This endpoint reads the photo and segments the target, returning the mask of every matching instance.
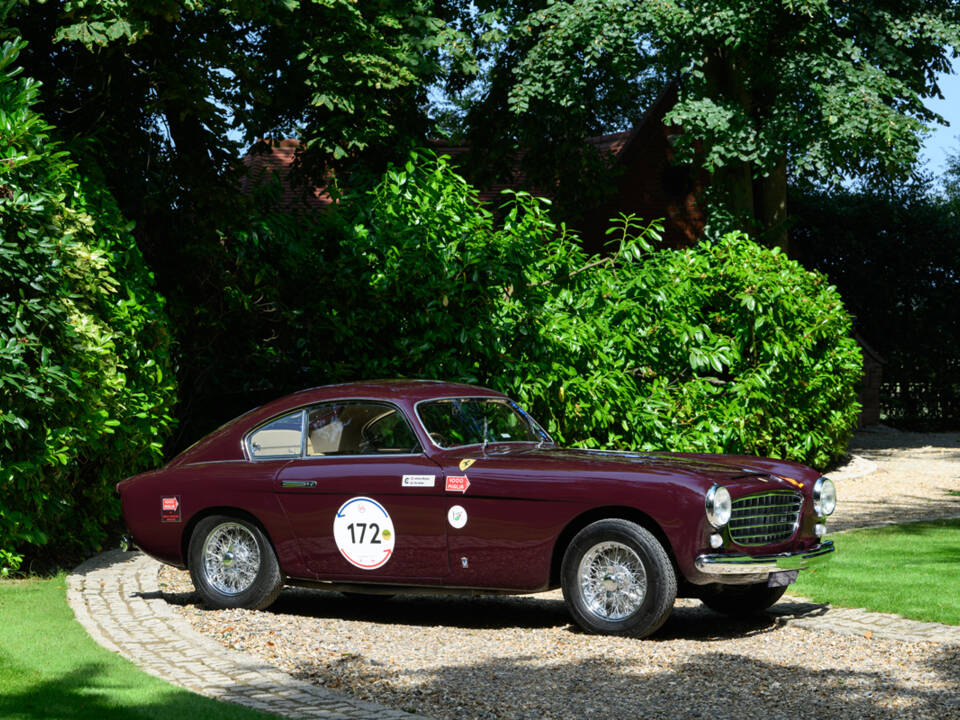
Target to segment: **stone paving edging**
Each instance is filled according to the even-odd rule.
[[[145,671],[164,680],[206,696],[293,718],[320,718],[326,720],[429,720],[357,699],[294,678],[281,671],[197,633],[188,622],[175,613],[162,597],[157,580],[161,564],[144,554],[114,550],[99,555],[81,564],[67,578],[67,599],[77,619],[98,644],[129,659]],[[767,611],[783,624],[819,632],[827,631],[889,640],[960,645],[960,627],[914,621],[896,615],[817,604],[803,598],[786,596],[782,602]]]
[[[778,604],[766,611],[780,622],[792,626],[820,632],[825,631],[870,638],[908,642],[932,642],[950,645],[960,645],[960,627],[913,620],[894,614],[874,612],[856,608],[842,608],[816,603],[808,599],[788,595]]]
[[[171,609],[161,595],[157,580],[160,563],[139,552],[129,553],[116,550],[103,553],[81,564],[67,578],[67,599],[77,619],[98,644],[127,658],[151,675],[206,696],[293,718],[316,718],[327,720],[424,720],[428,719],[357,699],[302,681],[237,651],[231,650],[198,633]]]

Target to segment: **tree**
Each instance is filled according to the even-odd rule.
[[[788,175],[832,184],[845,176],[874,177],[905,174],[914,163],[925,126],[941,119],[923,106],[923,97],[938,95],[937,75],[950,70],[949,59],[960,45],[960,7],[952,0],[905,0],[901,2],[806,0],[578,0],[552,3],[511,3],[505,13],[487,15],[490,28],[507,18],[508,35],[494,39],[503,46],[523,49],[495,58],[508,66],[490,70],[491,78],[510,87],[489,87],[489,95],[505,94],[510,108],[520,118],[532,113],[549,129],[542,115],[579,122],[584,113],[637,118],[642,110],[626,101],[634,86],[678,80],[679,100],[666,120],[682,129],[676,148],[683,161],[696,163],[712,174],[713,229],[743,228],[772,244],[787,246],[786,193]]]
[[[23,43],[8,40],[0,45],[0,229],[0,411],[0,574],[17,568],[27,547],[34,552],[49,541],[62,553],[81,554],[101,545],[106,524],[118,518],[119,509],[113,501],[113,483],[162,459],[162,443],[172,427],[170,412],[175,399],[172,344],[164,305],[129,231],[130,223],[120,215],[100,176],[77,170],[64,148],[53,139],[54,130],[35,110],[39,86],[14,66]]]
[[[955,211],[960,212],[960,147],[947,155],[942,181],[944,196],[952,205]],[[957,137],[958,141],[960,141],[960,136]]]
[[[134,236],[168,301],[182,357],[178,372],[185,404],[205,395],[248,389],[251,383],[283,383],[297,346],[276,348],[275,336],[292,278],[279,277],[285,260],[264,255],[289,225],[271,215],[268,192],[254,196],[239,193],[243,150],[259,138],[297,136],[304,150],[297,169],[305,189],[327,180],[327,173],[367,168],[374,176],[426,133],[426,88],[442,70],[439,46],[455,44],[438,18],[438,3],[431,0],[380,0],[358,3],[347,0],[213,0],[196,2],[72,0],[7,4],[1,34],[20,34],[29,42],[21,57],[27,73],[41,82],[38,111],[55,126],[80,167],[101,173],[124,215],[135,223]],[[446,64],[460,62],[455,49],[444,56]],[[179,416],[190,416],[195,408],[183,405]]]

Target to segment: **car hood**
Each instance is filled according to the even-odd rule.
[[[813,482],[820,474],[807,467],[793,462],[768,458],[732,455],[656,452],[623,452],[602,450],[523,447],[504,448],[500,447],[478,460],[477,468],[490,464],[506,467],[575,472],[584,478],[609,476],[632,477],[638,480],[669,477],[685,477],[690,484],[706,487],[714,483],[723,485],[751,483],[754,478],[759,485],[770,476],[795,487]]]
[[[727,455],[654,452],[649,453],[583,449],[558,449],[553,451],[535,450],[538,454],[546,452],[573,460],[579,459],[591,461],[600,460],[607,463],[633,469],[648,468],[655,469],[691,471],[718,479],[731,479],[751,475],[764,475],[784,470],[787,466],[784,462],[769,459]]]

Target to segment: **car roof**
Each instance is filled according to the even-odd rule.
[[[376,380],[320,386],[303,390],[284,396],[251,410],[232,420],[196,443],[172,460],[170,464],[232,459],[242,459],[241,439],[247,431],[276,416],[291,410],[315,403],[341,399],[360,399],[388,401],[409,409],[418,402],[438,398],[461,397],[507,397],[502,393],[479,386],[461,383],[431,380],[394,379],[390,380]]]
[[[483,396],[502,397],[503,393],[475,385],[434,380],[412,379],[394,379],[354,382],[322,386],[306,389],[278,399],[270,404],[295,406],[310,402],[349,397],[402,401],[414,403],[429,399],[458,396]]]

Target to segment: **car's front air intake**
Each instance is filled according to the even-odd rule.
[[[787,540],[792,537],[797,528],[799,515],[802,504],[802,495],[789,491],[776,491],[745,496],[732,500],[732,515],[728,526],[731,538],[736,543],[743,546],[754,546],[767,545]]]

